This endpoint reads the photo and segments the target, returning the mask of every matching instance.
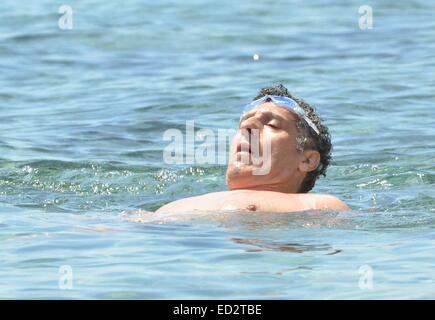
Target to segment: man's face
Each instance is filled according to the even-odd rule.
[[[297,116],[288,110],[271,102],[266,102],[254,108],[245,114],[240,123],[239,129],[231,144],[229,164],[227,170],[227,181],[229,190],[242,189],[289,190],[294,189],[295,185],[299,186],[306,173],[298,169],[304,154],[298,151],[296,138],[300,135],[296,126]],[[260,167],[267,168],[266,174],[261,174]],[[255,144],[259,145],[259,152],[255,152]],[[266,143],[270,143],[270,147],[267,147]]]

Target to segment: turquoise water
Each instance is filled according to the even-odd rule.
[[[29,5],[5,0],[0,5],[0,298],[118,298],[301,299],[306,298],[337,299],[435,298],[435,187],[435,119],[433,115],[435,92],[435,3],[427,1],[372,1],[374,29],[361,30],[358,26],[360,1],[269,1],[183,1],[101,1],[71,2],[73,13],[73,30],[58,29],[58,1],[36,1]],[[162,162],[163,132],[171,127],[184,130],[185,120],[195,120],[196,128],[235,128],[240,113],[236,106],[252,98],[260,87],[283,82],[293,93],[315,105],[333,135],[334,159],[326,177],[317,182],[314,192],[335,194],[351,206],[353,212],[337,214],[333,212],[280,215],[242,214],[186,215],[179,219],[132,213],[138,210],[152,211],[168,201],[207,192],[225,190],[224,165],[167,165]],[[70,266],[72,287],[62,286],[62,266]]]

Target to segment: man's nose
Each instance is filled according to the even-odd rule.
[[[244,129],[249,131],[252,129],[257,129],[261,130],[263,128],[264,124],[263,125],[263,120],[265,116],[262,112],[258,112],[253,116],[252,116],[245,120],[240,124],[240,129]]]

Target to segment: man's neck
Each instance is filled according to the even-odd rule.
[[[298,188],[297,188],[287,185],[286,186],[277,184],[278,185],[262,185],[247,187],[248,188],[233,189],[230,191],[237,190],[243,190],[262,191],[269,191],[283,193],[298,193]]]

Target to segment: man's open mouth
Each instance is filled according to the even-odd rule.
[[[247,142],[239,142],[237,146],[237,153],[242,152],[247,152],[251,154],[251,145]]]

